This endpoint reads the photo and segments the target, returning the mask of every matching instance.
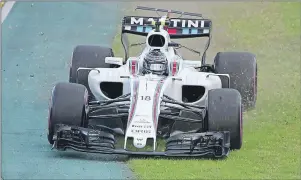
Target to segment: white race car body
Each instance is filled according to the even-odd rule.
[[[200,72],[195,68],[201,66],[200,61],[194,61],[184,60],[173,47],[168,47],[168,43],[172,42],[169,35],[166,30],[160,29],[160,32],[150,31],[146,39],[146,46],[142,53],[137,57],[131,57],[127,59],[126,64],[122,65],[118,68],[97,68],[90,71],[88,78],[89,86],[93,94],[98,101],[111,99],[100,89],[100,84],[104,82],[118,83],[122,83],[122,95],[131,93],[131,105],[129,111],[128,123],[125,138],[125,143],[128,137],[134,138],[134,147],[141,148],[145,147],[147,139],[152,137],[156,142],[157,130],[157,126],[159,119],[161,98],[165,95],[179,102],[183,102],[183,86],[189,86],[194,87],[196,86],[204,88],[204,92],[201,97],[189,103],[195,105],[206,106],[207,102],[207,94],[208,90],[222,87],[220,77],[216,74],[212,73]],[[141,71],[145,54],[154,49],[158,49],[166,55],[168,62],[169,69],[168,76],[160,76],[153,74],[142,74]],[[165,41],[164,45],[161,47],[154,47],[149,44],[149,38],[153,35],[158,35],[164,37]]]
[[[62,92],[60,96],[52,95],[59,100],[54,101],[58,105],[51,105],[49,122],[49,142],[53,142],[53,147],[59,150],[73,149],[77,151],[94,153],[109,154],[164,156],[180,156],[187,157],[204,156],[223,157],[228,155],[230,148],[230,132],[218,128],[211,128],[209,124],[217,118],[210,116],[224,108],[225,104],[219,105],[219,109],[215,110],[216,99],[220,99],[220,95],[214,97],[211,92],[215,93],[219,91],[209,91],[222,88],[229,86],[230,79],[228,74],[217,74],[213,66],[205,63],[206,47],[202,60],[196,61],[184,59],[177,50],[177,47],[185,47],[171,41],[172,39],[183,38],[208,37],[208,48],[210,39],[211,21],[207,19],[168,18],[170,13],[198,17],[202,17],[200,14],[144,7],[137,7],[138,9],[156,11],[167,12],[167,15],[160,18],[154,17],[124,16],[122,23],[122,29],[121,42],[125,51],[125,63],[121,57],[106,57],[113,53],[110,48],[91,46],[82,46],[74,50],[69,82],[56,87],[54,93]],[[146,36],[146,45],[142,52],[136,57],[129,57],[129,45],[124,35],[126,33]],[[53,115],[53,109],[68,109],[67,115],[61,113]],[[157,148],[159,138],[164,140],[166,149]],[[79,75],[79,70],[89,70],[84,73]],[[139,149],[138,151],[132,150],[131,145]],[[147,150],[150,143],[152,147],[152,151]],[[164,60],[156,61],[159,57]],[[57,122],[57,116],[61,118]],[[153,71],[154,69],[163,71]]]

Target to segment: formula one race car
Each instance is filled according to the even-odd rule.
[[[206,64],[205,55],[209,45],[211,34],[211,21],[203,18],[201,14],[182,12],[171,10],[137,7],[139,9],[167,13],[163,17],[149,17],[127,16],[123,17],[121,41],[125,51],[125,58],[114,57],[112,49],[98,46],[78,46],[74,49],[69,81],[56,84],[52,92],[48,124],[48,141],[55,149],[60,150],[72,149],[77,151],[94,153],[111,154],[166,156],[199,156],[224,157],[229,154],[230,149],[240,149],[242,145],[242,113],[244,108],[255,107],[257,87],[257,63],[254,55],[246,52],[218,52],[212,64]],[[191,38],[208,37],[208,44],[200,61],[184,60],[177,49],[183,45],[171,41],[174,39]],[[129,42],[125,33],[135,34],[146,37],[145,48],[138,57],[129,57]],[[197,18],[170,18],[170,13]],[[164,142],[164,148],[160,151],[157,146],[160,142]]]

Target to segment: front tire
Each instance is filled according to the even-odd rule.
[[[206,122],[208,131],[230,131],[230,149],[240,149],[242,145],[242,133],[243,129],[242,120],[242,110],[241,95],[237,90],[233,89],[212,89],[214,90],[209,90],[208,95],[208,106]]]
[[[53,137],[55,130],[55,124],[63,124],[73,126],[79,126],[83,127],[87,126],[88,95],[88,91],[83,85],[71,83],[57,83],[53,89],[52,94],[50,101],[49,111],[48,124],[48,140],[50,144],[54,144]]]

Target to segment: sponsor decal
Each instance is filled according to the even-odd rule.
[[[131,129],[132,134],[133,133],[140,134],[151,134],[151,130],[135,129]]]
[[[142,130],[142,128],[146,129],[150,129],[153,127],[150,125],[132,125],[133,128],[141,128]]]
[[[204,20],[200,20],[184,19],[170,19],[170,23],[171,23],[169,27],[176,27],[181,28],[179,27],[186,28],[203,28],[205,24],[205,22]],[[130,19],[128,22],[126,19],[126,23],[133,25],[141,25],[139,26],[147,25],[151,25],[154,20],[155,20],[154,18],[138,17],[130,17]],[[164,21],[164,19],[160,18],[160,21]]]
[[[134,123],[141,124],[150,124],[150,122],[143,118],[138,119],[140,120],[135,120]],[[139,115],[136,115],[137,118]]]

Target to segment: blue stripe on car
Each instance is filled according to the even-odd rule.
[[[182,34],[189,34],[189,28],[183,28],[182,30]]]
[[[198,34],[198,29],[191,29],[191,34]]]
[[[143,32],[143,26],[137,26],[137,32]]]

